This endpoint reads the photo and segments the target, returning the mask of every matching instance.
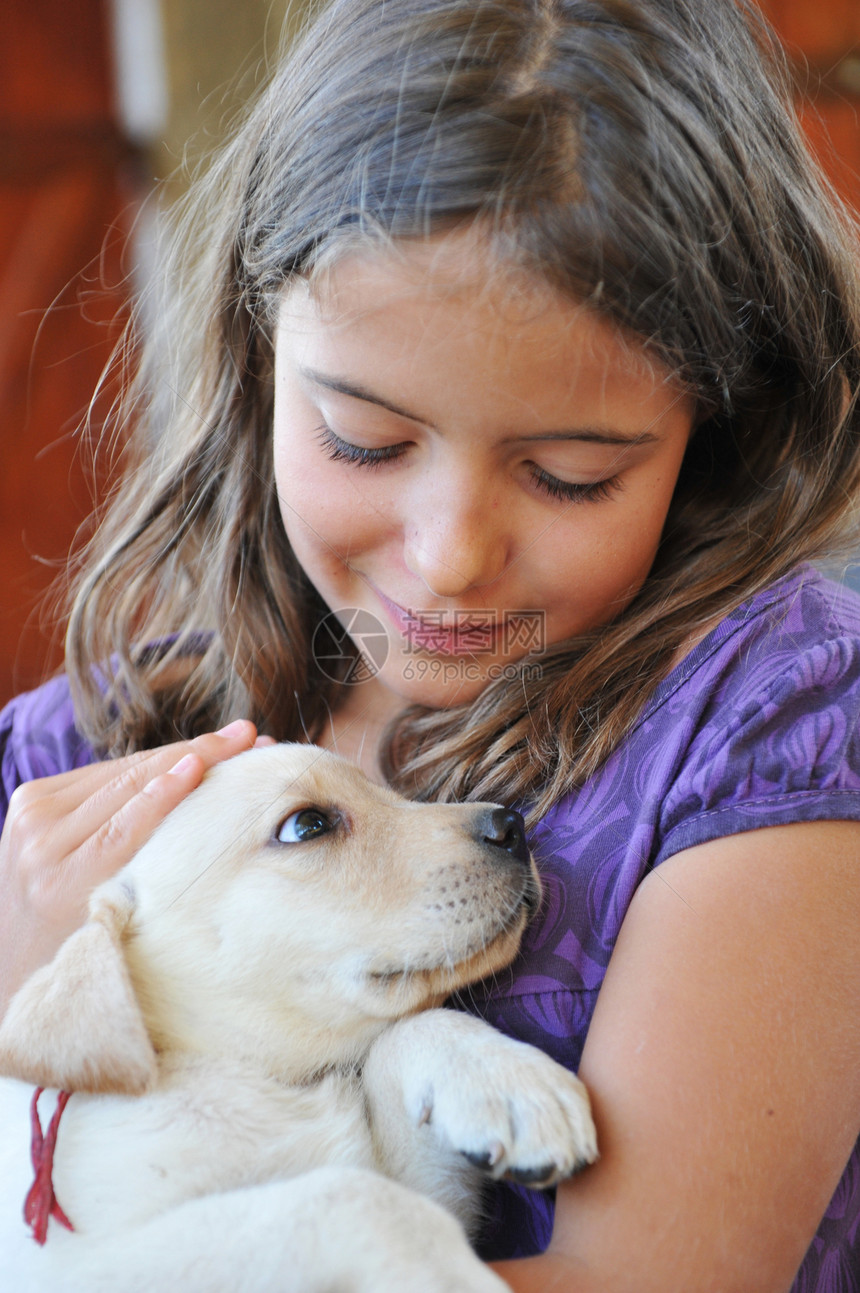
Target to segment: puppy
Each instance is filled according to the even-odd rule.
[[[585,1090],[576,1078],[534,1049],[501,1036],[477,1019],[439,1007],[449,993],[506,966],[540,894],[518,815],[492,804],[418,805],[369,782],[357,768],[313,746],[283,745],[250,751],[213,769],[124,870],[93,893],[88,921],[16,995],[0,1028],[0,1071],[15,1080],[0,1081],[0,1286],[16,1293],[149,1293],[158,1287],[194,1293],[325,1293],[492,1293],[505,1287],[472,1253],[466,1237],[477,1221],[482,1172],[548,1186],[596,1158],[596,1142]],[[36,1163],[42,1166],[28,1209],[41,1213],[42,1243],[35,1243],[21,1215]],[[29,1143],[33,1108],[45,1121],[67,1101],[61,1120]],[[50,1088],[35,1107],[33,1087]]]

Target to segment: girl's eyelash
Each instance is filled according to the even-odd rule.
[[[533,464],[532,471],[533,479],[540,489],[551,497],[564,501],[581,502],[593,502],[602,501],[610,497],[620,486],[620,475],[589,484],[566,482],[560,480]]]
[[[372,449],[355,445],[340,438],[325,424],[318,428],[318,438],[329,459],[336,461],[343,461],[362,466],[375,466],[400,457],[407,447],[404,443]],[[578,502],[602,501],[607,498],[618,488],[620,480],[618,476],[590,484],[563,482],[538,466],[532,465],[532,478],[540,489],[549,496],[563,501]]]
[[[404,452],[407,447],[404,443],[373,449],[355,445],[341,439],[325,424],[318,429],[318,439],[328,457],[335,461],[346,461],[357,465],[368,466],[378,465],[398,457]]]

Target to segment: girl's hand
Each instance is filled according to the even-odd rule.
[[[209,767],[253,746],[257,732],[251,721],[239,720],[222,731],[23,784],[13,793],[0,842],[0,1018],[15,991],[35,969],[49,961],[64,940],[84,921],[90,892],[125,865],[169,812],[198,784]]]

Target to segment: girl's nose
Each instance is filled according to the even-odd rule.
[[[490,584],[500,577],[510,559],[509,540],[497,511],[490,502],[486,507],[477,506],[477,499],[469,502],[450,497],[442,501],[437,492],[435,503],[430,499],[417,518],[414,512],[406,518],[404,559],[408,568],[422,579],[430,592],[440,598],[460,598],[471,589]]]

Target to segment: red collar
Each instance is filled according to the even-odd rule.
[[[24,1207],[24,1219],[31,1228],[36,1242],[42,1245],[46,1242],[49,1217],[53,1217],[70,1230],[75,1229],[55,1198],[52,1179],[53,1158],[60,1119],[70,1097],[70,1092],[60,1091],[56,1108],[45,1135],[43,1136],[37,1105],[44,1088],[38,1087],[35,1092],[31,1105],[31,1157],[35,1178],[27,1196]]]

